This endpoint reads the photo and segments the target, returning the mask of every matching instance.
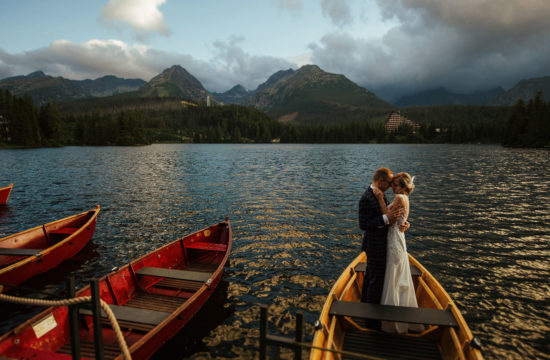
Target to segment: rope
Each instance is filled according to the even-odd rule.
[[[91,302],[91,297],[89,296],[77,297],[69,299],[59,300],[49,300],[26,298],[17,297],[3,294],[0,293],[0,300],[1,300],[13,303],[28,305],[47,306],[49,307],[54,306],[68,306]],[[121,330],[114,314],[106,302],[100,299],[100,303],[102,308],[105,312],[116,334],[117,340],[124,355],[127,360],[131,360],[131,356]]]

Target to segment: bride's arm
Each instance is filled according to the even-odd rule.
[[[409,202],[408,198],[400,196],[397,196],[395,200],[393,201],[395,202],[399,201],[399,203],[402,207],[404,215],[405,213],[406,215],[404,216],[408,217],[409,211]],[[406,220],[401,224],[399,224],[399,229],[401,232],[405,232],[410,227],[410,223]]]
[[[387,208],[383,197],[383,193],[380,189],[376,188],[373,187],[373,192],[376,197],[378,201],[383,214],[384,214],[387,212]]]
[[[404,209],[403,204],[401,200],[395,201],[400,197],[398,197],[388,206],[386,206],[383,195],[383,192],[377,188],[373,188],[373,192],[377,199],[379,203],[382,213],[386,215],[390,224],[394,223],[398,217],[402,214]]]

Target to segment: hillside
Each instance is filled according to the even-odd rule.
[[[0,81],[0,89],[7,90],[16,96],[29,95],[36,103],[41,104],[49,102],[53,100],[60,102],[91,97],[97,97],[108,96],[137,90],[146,83],[139,79],[124,79],[113,76],[106,76],[93,80],[71,80],[61,77],[56,77],[48,76],[41,71],[37,71],[25,76],[19,76],[7,78]]]
[[[257,91],[251,95],[248,103],[278,119],[279,121],[306,124],[336,123],[350,121],[365,121],[372,117],[386,114],[393,109],[392,105],[382,100],[371,92],[357,85],[342,75],[325,72],[315,65],[306,65],[295,71],[279,72],[270,77],[267,82],[259,86]]]
[[[250,94],[241,84],[235,86],[229,90],[223,93],[212,93],[213,96],[224,104],[242,104],[246,102]]]
[[[483,91],[463,94],[451,92],[441,86],[440,88],[424,91],[404,97],[395,102],[395,105],[399,107],[416,106],[427,106],[450,105],[489,105],[493,103],[495,98],[505,93],[505,90],[500,87]]]
[[[546,77],[533,78],[519,81],[516,85],[496,98],[493,103],[497,105],[514,105],[521,97],[526,102],[532,99],[534,99],[538,91],[542,91],[544,96],[543,97],[545,101],[550,101],[550,76],[544,76]]]

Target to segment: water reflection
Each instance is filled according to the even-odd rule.
[[[223,312],[215,321],[198,317],[196,329],[205,329],[181,351],[181,358],[253,358],[257,352],[259,304],[269,304],[270,333],[293,334],[295,311],[305,311],[307,341],[311,340],[312,327],[332,283],[360,248],[361,233],[357,226],[357,202],[376,168],[383,166],[417,175],[417,187],[411,198],[410,229],[407,234],[408,248],[438,279],[457,303],[473,331],[482,339],[485,358],[548,358],[550,275],[550,200],[548,170],[550,159],[547,151],[506,149],[494,146],[443,145],[155,145],[135,148],[73,148],[2,151],[1,183],[15,182],[8,210],[0,209],[0,233],[9,234],[92,208],[99,203],[102,207],[93,241],[97,255],[69,270],[83,286],[91,276],[99,276],[178,237],[229,217],[234,230],[234,245],[225,276],[227,287],[222,293],[223,300],[212,307]],[[7,326],[21,320],[11,318],[0,325]],[[290,358],[293,354],[283,351],[279,356]]]

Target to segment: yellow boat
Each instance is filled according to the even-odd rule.
[[[343,272],[332,288],[323,307],[314,337],[309,360],[357,359],[483,359],[478,340],[473,335],[455,303],[435,278],[413,257],[409,253],[409,260],[419,308],[401,307],[362,303],[360,301],[366,263],[366,256],[363,251]],[[424,331],[416,333],[411,332],[403,335],[386,333],[365,328],[364,319],[424,324]]]

